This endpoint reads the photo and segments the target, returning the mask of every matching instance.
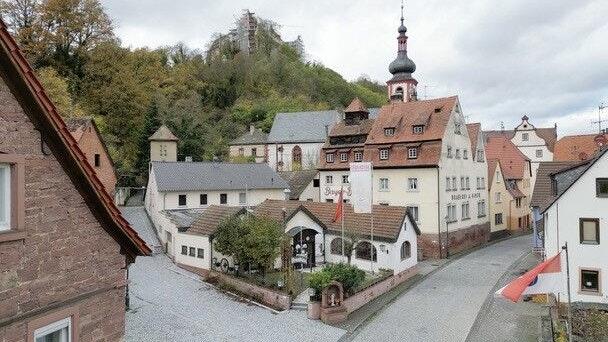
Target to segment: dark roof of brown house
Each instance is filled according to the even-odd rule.
[[[0,51],[0,61],[3,67],[3,72],[7,75],[9,87],[15,96],[23,106],[27,115],[38,130],[44,133],[46,144],[53,150],[58,161],[80,191],[90,210],[95,213],[100,224],[121,246],[129,262],[133,262],[137,255],[148,255],[152,251],[124,218],[114,203],[113,199],[107,192],[83,153],[50,99],[14,40],[8,31],[4,22],[0,20],[0,40],[2,47]]]
[[[299,171],[286,171],[278,172],[279,176],[285,180],[289,184],[290,192],[290,199],[294,200],[298,200],[302,193],[318,174],[318,170],[301,170]]]
[[[335,203],[270,200],[266,200],[254,209],[254,214],[258,216],[265,216],[272,219],[282,221],[283,217],[282,208],[287,209],[286,218],[293,216],[298,211],[304,209],[314,217],[324,228],[334,233],[341,233],[341,222],[333,222],[337,204]],[[413,223],[416,233],[421,234],[410,212],[407,207],[374,205],[373,207],[374,227],[374,238],[380,240],[395,241],[399,234],[406,215],[410,216],[410,221]],[[354,213],[351,204],[344,204],[344,223],[345,229],[366,238],[369,238],[371,225],[371,214]]]
[[[581,162],[573,161],[559,161],[555,162],[540,162],[537,170],[535,183],[532,197],[529,205],[533,207],[539,207],[542,212],[545,208],[555,197],[552,190],[552,185],[551,174],[555,173],[561,170],[567,169],[581,164]]]
[[[194,221],[185,233],[197,235],[212,236],[218,228],[221,222],[233,216],[246,213],[245,208],[241,207],[211,205],[203,211]]]
[[[604,146],[608,143],[608,134],[589,134],[587,135],[579,135],[565,136],[559,139],[555,145],[555,149],[553,157],[553,161],[578,161],[590,159]]]
[[[488,160],[493,159],[500,161],[502,171],[505,179],[523,179],[525,170],[525,165],[530,161],[510,140],[503,136],[494,136],[486,138],[485,147],[485,152]]]
[[[368,112],[367,108],[361,100],[357,97],[356,97],[349,105],[344,111],[345,113],[354,112],[354,113],[359,112]]]

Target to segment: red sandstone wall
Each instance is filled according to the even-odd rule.
[[[64,301],[73,301],[79,319],[80,341],[116,341],[121,339],[124,333],[125,257],[120,254],[120,247],[101,227],[68,177],[53,155],[44,156],[41,150],[40,133],[35,129],[3,81],[0,81],[0,152],[8,154],[18,154],[25,157],[25,238],[17,240],[0,242],[0,341],[25,341],[28,322],[68,307]]]
[[[81,138],[78,142],[78,145],[85,154],[89,163],[95,171],[98,178],[100,179],[106,190],[110,194],[113,196],[117,180],[109,155],[106,153],[101,141],[95,130],[92,126],[88,126],[83,133]],[[100,154],[100,167],[95,167],[95,154]]]
[[[476,225],[466,229],[462,229],[454,232],[452,231],[449,232],[449,249],[450,255],[464,251],[489,241],[490,237],[490,226],[488,222],[487,224]],[[418,237],[418,244],[419,248],[422,252],[422,259],[433,258],[440,258],[440,248],[439,241],[447,241],[447,234],[443,231],[440,239],[437,234],[423,234]],[[445,259],[445,248],[441,254]]]

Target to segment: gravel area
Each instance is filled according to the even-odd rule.
[[[210,285],[201,281],[198,276],[177,267],[163,253],[150,257],[138,257],[136,263],[129,267],[131,310],[127,312],[125,341],[294,341],[337,341],[346,331],[326,325],[318,321],[307,320],[305,311],[290,310],[276,314],[266,309],[240,301],[216,290]]]
[[[155,229],[145,211],[144,207],[138,206],[140,207],[120,207],[120,210],[125,218],[137,232],[140,236],[152,250],[154,252],[159,252],[161,249],[161,244],[156,234]]]
[[[471,253],[452,262],[429,276],[380,312],[371,321],[354,334],[354,341],[465,341],[486,299],[498,281],[514,262],[531,249],[531,236],[522,236],[497,243]]]

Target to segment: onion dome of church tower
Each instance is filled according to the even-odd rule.
[[[394,61],[390,63],[389,67],[389,71],[393,76],[398,78],[407,77],[411,77],[411,74],[416,71],[416,66],[414,62],[407,56],[407,40],[408,38],[406,34],[407,30],[404,24],[403,9],[403,3],[401,9],[401,24],[398,29],[399,34],[398,38],[398,56]]]

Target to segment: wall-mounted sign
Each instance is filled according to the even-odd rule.
[[[474,193],[470,194],[464,193],[460,193],[462,194],[453,194],[451,197],[452,200],[460,200],[471,199],[480,198],[482,194],[478,193]]]

